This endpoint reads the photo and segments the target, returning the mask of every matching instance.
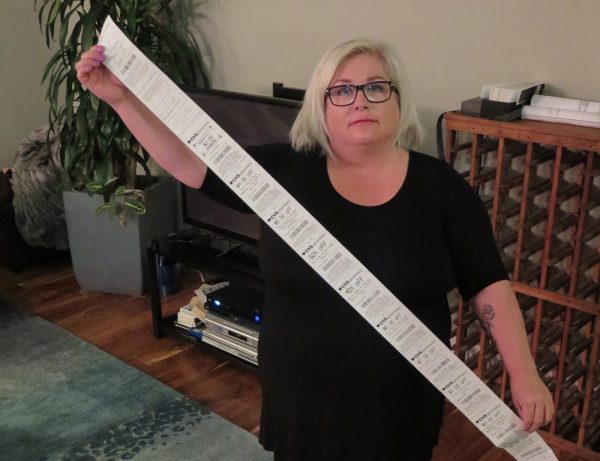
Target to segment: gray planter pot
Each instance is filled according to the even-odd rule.
[[[82,290],[138,296],[143,295],[147,290],[147,263],[146,248],[152,239],[168,234],[176,229],[177,187],[176,182],[170,178],[161,178],[157,183],[144,190],[147,214],[137,216],[129,215],[125,226],[120,225],[118,216],[114,216],[109,212],[104,212],[97,215],[93,212],[103,203],[101,196],[88,196],[85,192],[65,191],[63,195],[71,256],[75,276]]]

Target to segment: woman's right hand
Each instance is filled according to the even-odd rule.
[[[94,45],[88,50],[80,55],[80,59],[75,66],[77,73],[77,77],[81,84],[94,94],[94,95],[108,103],[109,105],[114,106],[124,99],[128,90],[117,77],[106,68],[103,63],[105,59],[104,51],[104,47],[100,45]]]
[[[110,105],[117,113],[132,134],[161,167],[182,182],[191,187],[198,188],[202,185],[207,169],[206,165],[155,115],[106,68],[103,63],[105,59],[104,47],[96,45],[80,55],[80,59],[76,64],[77,77],[81,84],[96,96]]]

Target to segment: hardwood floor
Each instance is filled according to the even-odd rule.
[[[66,329],[75,335],[148,374],[189,397],[207,405],[215,413],[256,435],[259,429],[261,392],[256,371],[241,365],[206,347],[194,345],[179,337],[169,336],[156,340],[152,334],[149,298],[143,297],[131,297],[81,291],[75,279],[68,258],[57,258],[17,274],[0,267],[0,296]],[[459,458],[463,461],[510,461],[512,457],[495,447],[457,411],[449,405],[439,444],[434,453],[434,461],[454,461]],[[193,290],[199,285],[199,280],[188,279],[185,290],[163,302],[164,314],[175,313],[180,306],[188,302]],[[600,454],[572,448],[571,453],[555,448],[556,455],[561,461],[600,460]]]

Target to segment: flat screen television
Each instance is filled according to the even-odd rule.
[[[296,117],[301,105],[299,101],[220,90],[185,87],[181,88],[220,126],[242,147],[271,143],[288,142],[290,129]],[[259,219],[256,215],[238,212],[211,200],[201,190],[190,188],[182,184],[182,196],[183,220],[186,224],[223,235],[245,243],[256,243],[259,236]]]

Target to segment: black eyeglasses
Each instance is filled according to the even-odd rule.
[[[396,85],[390,81],[376,81],[358,85],[339,85],[327,88],[325,92],[331,103],[336,106],[347,106],[353,104],[357,97],[359,91],[362,91],[365,97],[369,102],[376,103],[381,103],[390,99],[393,91],[399,94]]]

